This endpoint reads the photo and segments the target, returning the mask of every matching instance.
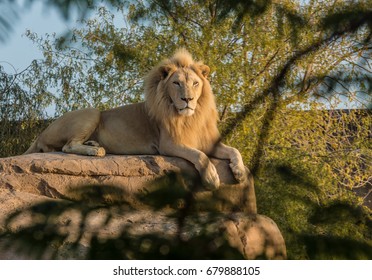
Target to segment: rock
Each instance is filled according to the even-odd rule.
[[[0,188],[1,194],[0,203],[6,203],[5,196],[21,192],[17,197],[28,197],[33,200],[40,196],[44,197],[64,199],[72,199],[79,194],[79,186],[107,186],[100,191],[113,190],[108,186],[114,186],[120,189],[121,194],[117,194],[109,199],[125,199],[138,205],[135,196],[139,194],[152,192],[166,182],[158,181],[154,186],[154,180],[167,176],[168,181],[172,179],[173,174],[183,173],[187,176],[182,185],[190,184],[198,187],[193,189],[195,199],[200,202],[198,206],[200,210],[210,210],[208,206],[220,211],[228,211],[232,208],[250,214],[256,213],[256,202],[252,176],[247,184],[237,184],[228,166],[228,161],[212,160],[216,166],[222,182],[220,189],[214,192],[206,191],[197,181],[199,177],[194,167],[188,162],[180,158],[157,156],[125,156],[109,155],[105,157],[92,157],[58,153],[39,153],[0,159]],[[179,188],[181,183],[174,182]],[[172,180],[177,181],[177,177]]]
[[[214,192],[205,190],[199,181],[199,177],[194,167],[188,162],[179,158],[156,156],[126,156],[108,155],[102,158],[55,153],[34,154],[0,159],[0,230],[3,234],[0,238],[0,259],[17,259],[52,258],[67,259],[102,258],[194,258],[233,258],[242,257],[248,259],[262,258],[279,259],[287,257],[284,240],[279,230],[273,221],[267,217],[257,214],[253,180],[247,169],[248,181],[239,185],[233,177],[227,162],[213,159],[221,180],[221,187]],[[205,247],[204,250],[189,250],[193,247]],[[38,250],[34,248],[38,243],[44,250]],[[22,250],[31,245],[32,250]]]

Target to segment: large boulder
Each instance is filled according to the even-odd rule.
[[[180,158],[157,156],[126,156],[108,155],[102,158],[54,153],[34,154],[0,159],[0,259],[39,258],[79,259],[84,258],[197,258],[244,258],[248,259],[263,258],[275,259],[287,257],[284,240],[276,224],[267,217],[257,214],[253,180],[247,169],[247,182],[237,184],[226,161],[212,159],[220,176],[221,186],[217,191],[208,191],[201,185],[198,174],[190,163]]]

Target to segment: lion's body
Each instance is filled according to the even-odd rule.
[[[97,142],[105,149],[107,153],[116,154],[159,154],[159,130],[154,122],[150,120],[146,111],[145,103],[137,103],[116,108],[102,112],[100,122],[95,132],[89,140],[93,140]]]
[[[170,59],[164,61],[150,72],[145,79],[145,102],[120,107],[101,112],[92,108],[69,112],[56,120],[46,129],[42,133],[25,153],[60,151],[85,155],[104,156],[106,152],[114,154],[158,154],[182,157],[192,162],[200,173],[205,184],[211,188],[217,188],[219,184],[219,179],[213,164],[209,161],[208,156],[230,159],[232,171],[238,180],[243,180],[245,172],[243,163],[240,154],[236,149],[226,146],[219,142],[220,136],[217,127],[217,112],[213,94],[206,76],[209,72],[209,68],[201,63],[193,61],[189,53],[181,49]]]

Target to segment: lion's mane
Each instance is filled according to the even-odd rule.
[[[202,72],[203,62],[195,62],[189,52],[183,49],[176,51],[174,56],[168,59],[164,60],[157,66],[152,69],[145,78],[144,82],[145,90],[145,100],[146,108],[150,117],[166,129],[176,143],[181,144],[186,144],[191,143],[202,150],[210,150],[214,144],[218,141],[220,136],[217,127],[218,115],[214,98],[209,81],[205,77]],[[172,88],[166,86],[168,80],[164,78],[164,69],[171,69],[175,70],[179,68],[188,68],[192,70],[202,79],[203,83],[202,93],[198,100],[198,104],[192,116],[182,116],[177,113],[170,99],[168,90]]]

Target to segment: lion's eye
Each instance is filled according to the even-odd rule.
[[[196,87],[199,85],[199,81],[198,83],[197,81],[193,83],[193,86]]]
[[[180,83],[176,81],[174,81],[173,84],[174,84],[179,87],[180,87]]]

